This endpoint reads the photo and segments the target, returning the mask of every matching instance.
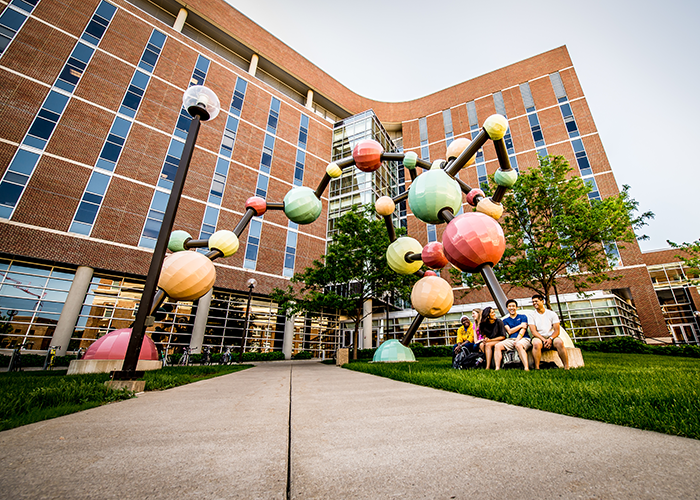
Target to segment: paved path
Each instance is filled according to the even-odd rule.
[[[346,499],[423,498],[427,499],[516,498],[700,498],[700,441],[583,420],[402,383],[313,362],[273,362],[232,374],[161,392],[141,394],[138,398],[0,433],[0,498],[80,498],[115,499],[178,498]],[[477,423],[481,425],[481,433],[462,431]],[[528,426],[528,434],[514,432],[517,424]]]

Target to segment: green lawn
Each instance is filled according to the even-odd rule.
[[[555,369],[527,372],[515,369],[503,370],[498,372],[481,370],[453,370],[449,358],[419,358],[418,363],[394,363],[386,364],[355,361],[344,367],[411,383],[546,411],[670,434],[700,439],[700,359],[661,356],[641,354],[615,354],[584,352],[585,367],[568,371]]]
[[[134,393],[124,390],[116,391],[108,389],[104,384],[109,378],[109,374],[67,375],[65,370],[55,371],[28,371],[9,373],[0,373],[0,431],[80,411],[112,402],[134,397]],[[245,369],[253,365],[231,365],[225,366],[213,365],[211,366],[189,366],[185,367],[171,366],[155,371],[145,372],[146,391],[165,389]]]

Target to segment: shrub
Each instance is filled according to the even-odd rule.
[[[700,358],[700,346],[688,345],[648,345],[643,342],[631,337],[617,337],[612,339],[601,341],[593,340],[576,342],[576,346],[585,351],[609,353],[625,353],[648,354]]]
[[[313,354],[311,352],[307,351],[301,351],[296,354],[292,356],[292,359],[303,360],[307,359],[311,359],[313,358]]]
[[[409,344],[409,348],[413,351],[415,358],[422,357],[452,357],[452,347],[443,345],[437,346],[425,346],[422,344],[416,342]]]
[[[374,348],[370,348],[368,349],[358,349],[357,354],[357,359],[373,359],[376,349]],[[352,349],[350,349],[350,358],[352,358]]]

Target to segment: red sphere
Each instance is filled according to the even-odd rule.
[[[441,269],[448,265],[448,261],[444,253],[442,243],[436,241],[427,244],[422,251],[422,260],[425,265],[433,269]]]
[[[462,271],[472,273],[477,271],[480,266],[487,264],[495,265],[500,261],[505,249],[505,240],[502,228],[493,218],[477,212],[463,214],[453,219],[447,226],[443,235],[443,246],[446,257],[453,265]]]
[[[132,328],[125,328],[113,331],[101,337],[90,346],[83,357],[84,360],[97,359],[124,359],[131,336]],[[139,360],[158,360],[158,351],[152,339],[144,334]]]
[[[252,208],[255,210],[257,216],[261,216],[265,213],[267,208],[266,204],[266,200],[260,197],[255,196],[247,199],[245,205],[245,209]]]
[[[424,276],[437,276],[437,273],[435,271],[427,270],[429,271],[425,271]]]
[[[476,196],[486,197],[485,196],[484,192],[480,189],[476,188],[473,188],[467,195],[466,200],[468,204],[474,207],[478,204],[475,199]]]
[[[381,156],[384,151],[382,145],[372,139],[366,139],[358,142],[352,151],[353,158],[358,169],[364,172],[371,172],[377,170],[381,165]]]

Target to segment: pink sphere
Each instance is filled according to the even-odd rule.
[[[424,276],[437,276],[437,273],[435,271],[427,270],[429,271],[425,271]]]
[[[364,172],[371,172],[377,170],[381,165],[381,156],[384,151],[382,146],[376,141],[369,139],[358,142],[354,148],[352,154],[353,158],[358,169]]]
[[[132,330],[131,328],[125,328],[110,332],[97,340],[89,347],[82,359],[88,360],[89,359],[103,360],[108,359],[124,359],[130,339]],[[152,339],[145,334],[143,340],[141,350],[139,356],[139,360],[158,360],[158,352]]]
[[[472,273],[477,271],[484,264],[496,265],[500,260],[505,250],[505,238],[502,228],[493,218],[477,212],[463,214],[453,219],[447,226],[443,235],[443,246],[446,257],[453,265],[462,271]]]
[[[485,197],[485,193],[480,189],[476,188],[474,188],[467,194],[466,199],[467,203],[472,206],[475,207],[477,204],[475,197],[478,196]]]
[[[260,197],[255,196],[247,199],[245,205],[245,209],[252,208],[255,210],[257,216],[261,216],[265,213],[267,208],[266,205],[266,200]]]
[[[427,244],[422,251],[422,260],[425,265],[433,269],[441,269],[448,265],[448,261],[444,253],[442,243],[436,241]]]

